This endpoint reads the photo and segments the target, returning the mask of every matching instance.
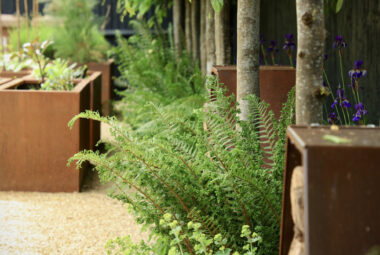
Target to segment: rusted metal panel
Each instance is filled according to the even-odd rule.
[[[274,113],[277,118],[280,117],[281,112],[283,105],[287,100],[288,93],[295,85],[295,79],[296,77],[294,68],[289,66],[260,66],[260,99],[270,104],[270,108]],[[235,94],[235,99],[236,101],[237,83],[237,71],[236,66],[214,66],[212,69],[212,74],[218,76],[220,82],[226,86],[227,90],[227,95]]]
[[[294,127],[288,128],[287,161],[284,180],[284,194],[280,254],[283,255],[287,254],[292,238],[293,223],[290,214],[289,188],[290,178],[295,165],[302,164],[305,170],[305,214],[306,228],[305,239],[307,255],[368,254],[372,250],[380,247],[380,191],[378,183],[380,179],[380,128],[343,127],[338,130],[332,130],[328,127]],[[346,139],[346,143],[338,144],[333,142],[329,139],[325,139],[326,135],[330,135]]]
[[[102,113],[105,115],[109,115],[111,112],[111,104],[110,99],[111,101],[114,97],[114,87],[113,82],[115,71],[115,64],[113,59],[110,59],[109,61],[97,63],[98,62],[92,62],[86,63],[87,66],[89,71],[98,71],[102,73],[101,99],[102,109]]]
[[[70,131],[67,125],[72,117],[84,110],[90,109],[90,82],[86,80],[80,81],[72,91],[58,91],[24,90],[14,89],[18,86],[40,82],[32,78],[15,80],[8,84],[0,87],[0,131],[0,190],[29,191],[58,192],[68,192],[79,191],[85,169],[77,170],[74,165],[67,167],[67,160],[76,153],[83,149],[89,149],[89,121],[84,119],[79,120]]]

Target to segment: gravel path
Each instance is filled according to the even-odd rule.
[[[62,254],[73,255],[82,254],[86,255],[97,254],[106,254],[104,247],[107,241],[116,237],[130,235],[133,241],[147,240],[148,234],[140,232],[140,227],[136,225],[133,218],[119,201],[107,197],[106,193],[107,187],[100,184],[95,172],[90,172],[87,176],[83,187],[84,191],[80,193],[50,193],[28,192],[0,192],[0,255],[7,255],[20,254],[24,255],[45,254]]]

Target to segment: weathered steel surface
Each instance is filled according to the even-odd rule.
[[[367,254],[380,246],[380,191],[379,187],[380,173],[380,128],[365,128],[355,127],[332,130],[328,127],[294,127],[288,128],[287,164],[286,162],[281,238],[280,255],[288,254],[290,243],[293,237],[293,222],[291,217],[289,192],[290,178],[294,167],[301,164],[305,170],[305,242],[307,255]],[[337,144],[328,139],[324,139],[325,135],[331,135],[346,139],[347,143]]]
[[[101,63],[93,62],[86,63],[87,67],[88,67],[89,71],[98,71],[102,73],[101,99],[102,109],[102,113],[106,115],[109,115],[111,111],[111,104],[110,100],[112,100],[114,96],[114,91],[113,80],[115,72],[115,65],[114,60],[111,59],[106,62]]]
[[[101,72],[93,72],[88,78],[90,81],[91,87],[90,100],[91,110],[94,111],[101,112],[101,91],[102,79]],[[95,148],[96,143],[100,140],[100,122],[98,121],[90,120],[90,129],[89,133],[90,137],[90,148],[94,150]]]
[[[272,109],[274,113],[277,118],[280,116],[283,104],[287,101],[287,96],[289,91],[294,87],[295,83],[295,69],[291,67],[285,66],[260,66],[260,98],[266,102],[270,104],[270,109]],[[236,66],[214,66],[212,69],[212,74],[218,76],[220,82],[226,86],[227,90],[227,96],[234,94],[236,99],[237,84],[236,75]]]
[[[79,191],[85,169],[77,170],[74,165],[67,167],[67,160],[76,153],[84,149],[89,149],[89,121],[84,119],[78,120],[71,131],[67,125],[71,118],[82,111],[90,108],[90,80],[84,80],[78,83],[72,91],[56,91],[22,90],[15,89],[15,87],[25,84],[35,84],[40,81],[29,78],[17,79],[5,85],[0,86],[0,168],[0,190],[29,191],[56,192],[68,192]]]

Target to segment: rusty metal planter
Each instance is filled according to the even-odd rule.
[[[295,126],[287,128],[287,141],[286,164],[284,179],[283,208],[281,234],[280,255],[287,255],[292,241],[294,224],[291,216],[290,189],[291,177],[295,166],[302,166],[304,170],[304,196],[305,230],[304,236],[306,255],[371,254],[370,249],[380,249],[380,191],[379,187],[380,173],[380,128],[343,127],[338,130],[332,130],[328,127],[304,127]],[[327,134],[351,140],[344,144],[337,144],[323,138]]]
[[[90,62],[85,64],[87,65],[89,71],[98,71],[102,73],[101,97],[102,113],[105,115],[109,115],[111,112],[111,104],[110,100],[112,100],[114,96],[114,93],[113,88],[114,90],[113,81],[113,77],[115,70],[115,64],[113,59],[111,59],[106,62],[99,63],[95,62]]]
[[[15,89],[26,84],[38,84],[39,80],[29,78],[17,79],[0,87],[0,181],[0,190],[29,191],[56,192],[68,192],[79,191],[84,173],[86,169],[77,170],[74,165],[67,167],[67,159],[81,150],[90,148],[89,128],[90,124],[89,120],[82,119],[75,124],[72,130],[68,128],[67,124],[70,119],[77,114],[91,108],[90,94],[91,90],[91,79],[84,79],[79,82],[72,91],[48,91]]]
[[[288,66],[260,66],[260,98],[266,102],[269,103],[276,117],[279,117],[281,112],[282,106],[287,100],[287,96],[289,91],[294,87],[295,83],[295,68]],[[234,94],[236,100],[237,84],[237,73],[236,66],[214,66],[212,69],[212,74],[217,75],[219,78],[220,83],[224,84],[228,88],[227,95]]]

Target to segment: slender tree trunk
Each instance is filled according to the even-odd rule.
[[[6,70],[5,61],[5,48],[3,36],[3,21],[1,16],[2,14],[2,0],[0,0],[0,35],[1,45],[3,60],[2,58],[3,66],[3,70]]]
[[[296,0],[297,10],[298,49],[297,56],[296,85],[296,123],[299,125],[305,125],[313,123],[322,123],[322,111],[321,88],[323,80],[323,58],[325,42],[324,11],[323,0]]]
[[[29,20],[30,22],[29,17],[28,2],[28,0],[24,0],[24,4],[25,16],[27,28],[27,36],[29,42],[30,40],[30,25]]]
[[[206,74],[207,70],[207,60],[206,41],[206,21],[207,17],[206,2],[208,2],[211,0],[200,0],[200,55],[201,69],[203,74]]]
[[[216,65],[227,65],[232,63],[231,52],[231,44],[230,37],[231,39],[230,30],[230,26],[231,24],[229,12],[230,12],[230,1],[225,1],[222,9],[219,13],[215,12],[215,38],[216,60]]]
[[[240,109],[240,113],[239,115],[241,120],[248,120],[249,114],[249,109],[247,101],[242,99],[250,94],[260,95],[259,78],[259,61],[260,45],[259,40],[260,18],[260,0],[238,0],[237,29],[237,99]]]
[[[192,37],[192,49],[193,57],[194,61],[199,61],[200,59],[200,0],[192,0],[191,3],[191,8],[192,6],[191,13],[191,17]]]
[[[20,41],[20,26],[21,28],[20,19],[20,5],[19,1],[21,0],[16,0],[16,8],[17,24],[17,46],[19,53],[21,48]]]
[[[181,55],[183,49],[182,46],[182,42],[181,37],[183,33],[183,30],[181,22],[181,17],[182,11],[181,13],[182,5],[182,0],[173,0],[173,24],[174,40],[174,44],[176,52],[177,57]]]
[[[185,0],[185,28],[186,46],[187,50],[190,54],[192,51],[192,36],[191,17],[191,3],[188,1],[190,0]]]
[[[215,30],[214,15],[214,10],[211,4],[211,1],[207,0],[206,1],[206,42],[207,62],[207,73],[210,74],[212,66],[214,65],[216,61],[215,52],[215,33],[214,28]]]

